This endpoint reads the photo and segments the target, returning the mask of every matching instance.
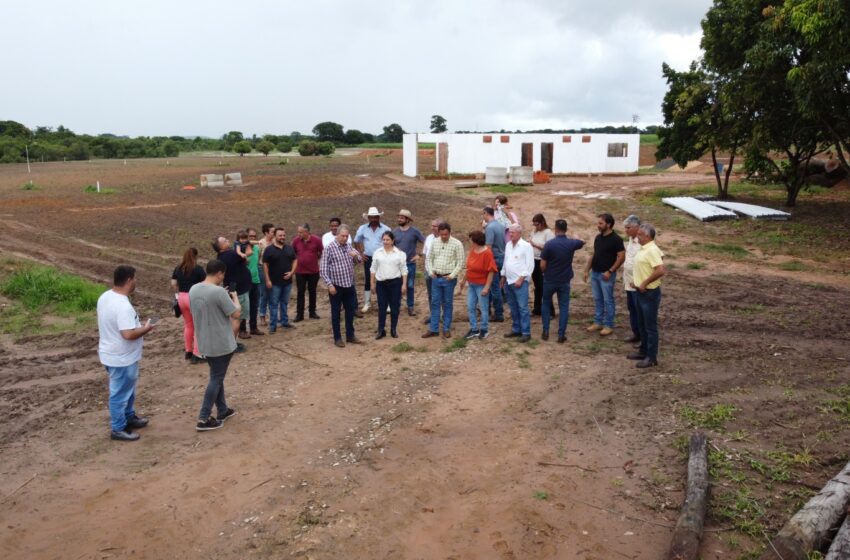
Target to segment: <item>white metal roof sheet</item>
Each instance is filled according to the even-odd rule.
[[[755,219],[786,220],[790,218],[790,213],[761,206],[743,203],[722,201],[708,201],[711,205],[736,212]]]
[[[692,197],[664,197],[662,202],[687,213],[702,221],[711,221],[721,219],[737,219],[737,215],[733,212],[704,202]]]

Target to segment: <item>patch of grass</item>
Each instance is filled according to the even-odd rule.
[[[839,386],[836,391],[837,399],[832,399],[824,400],[818,409],[823,413],[838,415],[842,420],[850,422],[850,384]]]
[[[21,190],[27,191],[40,190],[41,187],[33,182],[29,181],[20,186]]]
[[[763,312],[765,308],[763,304],[752,304],[754,305],[743,306],[734,308],[733,311],[738,314],[747,316],[752,315]]]
[[[704,269],[706,265],[704,263],[692,262],[691,262],[686,265],[687,270],[688,269],[693,270],[699,270]]]
[[[501,194],[522,193],[527,192],[527,188],[522,186],[509,184],[496,184],[494,185],[488,185],[487,187],[490,191],[494,193]]]
[[[450,353],[455,351],[466,347],[468,343],[467,339],[463,337],[455,337],[450,344],[442,349],[442,352],[446,353]]]
[[[526,346],[533,349],[537,348],[540,344],[540,340],[532,338],[526,344]]]
[[[113,194],[117,191],[114,189],[101,187],[99,193],[96,186],[90,184],[85,186],[83,190],[85,193],[100,194]]]
[[[543,501],[548,500],[549,496],[548,492],[544,490],[538,490],[534,492],[533,496],[535,499]]]
[[[734,413],[736,409],[733,405],[720,403],[705,411],[699,409],[688,405],[683,405],[678,412],[680,417],[689,424],[696,427],[721,431],[724,429],[726,421],[734,420]]]
[[[744,258],[750,255],[749,250],[739,245],[728,243],[723,243],[719,244],[713,243],[708,243],[706,244],[698,244],[699,247],[708,252],[736,258]]]
[[[751,495],[749,489],[741,488],[730,492],[723,492],[716,496],[714,508],[718,517],[728,520],[739,531],[753,537],[761,537],[765,529],[762,521],[766,512],[766,505]]]
[[[794,260],[792,261],[784,262],[778,265],[781,270],[792,271],[801,271],[805,269],[805,267],[802,262]]]
[[[52,267],[6,261],[0,271],[0,293],[13,301],[0,310],[0,330],[9,333],[56,331],[92,325],[93,321],[98,298],[107,288],[70,274],[62,272]],[[67,320],[54,321],[51,325],[43,326],[45,315],[55,315]]]
[[[517,354],[518,366],[523,369],[530,369],[531,365],[527,357],[531,354],[527,350],[523,350]]]
[[[657,134],[640,134],[640,145],[654,145],[658,144],[659,139]]]
[[[397,353],[405,353],[415,351],[415,347],[407,342],[402,342],[397,344],[391,348],[391,351]]]

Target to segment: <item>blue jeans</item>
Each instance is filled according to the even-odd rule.
[[[615,306],[614,290],[616,278],[616,273],[611,274],[607,282],[603,278],[603,273],[591,270],[590,279],[595,306],[594,324],[601,325],[610,328],[614,328]]]
[[[661,287],[654,289],[649,289],[644,292],[635,292],[637,295],[637,301],[639,332],[641,340],[640,352],[646,356],[649,360],[657,360],[659,343],[658,320],[658,315],[661,299]]]
[[[408,309],[413,309],[414,305],[414,290],[416,275],[416,269],[417,267],[415,262],[408,262],[407,265],[408,274],[407,281],[407,289],[406,302]]]
[[[546,304],[552,301],[553,295],[557,293],[559,310],[558,336],[566,336],[566,332],[568,321],[570,301],[570,282],[558,283],[549,282],[543,281],[542,295],[544,304],[541,309],[542,317],[542,330],[548,333],[551,316],[551,306]]]
[[[266,287],[266,282],[264,270],[261,265],[259,268],[259,274],[260,282],[258,286],[259,301],[258,302],[258,312],[261,317],[266,317],[269,301],[270,291]]]
[[[139,367],[139,361],[131,365],[119,367],[113,366],[104,366],[109,375],[109,408],[112,431],[120,431],[124,430],[129,419],[135,415],[134,405],[136,384],[138,379]]]
[[[442,308],[442,323],[443,331],[449,331],[451,327],[453,308],[453,295],[457,280],[455,279],[450,280],[446,277],[438,277],[432,279],[432,296],[430,304],[430,331],[436,333],[440,333],[440,314]]]
[[[529,284],[526,279],[519,288],[515,287],[513,283],[506,283],[505,286],[508,304],[511,311],[512,321],[512,332],[521,334],[525,336],[530,336],[531,325],[530,320],[529,299],[528,295],[529,289]]]
[[[333,295],[329,294],[329,299],[331,310],[331,320],[334,340],[341,340],[340,317],[342,307],[345,311],[345,319],[346,339],[351,340],[355,337],[354,326],[354,315],[357,307],[356,290],[355,286],[347,287],[335,286],[336,294]]]
[[[278,317],[280,317],[280,325],[289,325],[288,310],[288,304],[292,288],[292,282],[285,284],[273,284],[271,292],[269,312],[270,317],[269,324],[269,329],[275,329],[278,323]]]
[[[502,289],[499,285],[500,274],[504,260],[504,256],[498,257],[493,256],[499,272],[494,275],[493,284],[490,291],[490,302],[493,307],[493,318],[497,320],[503,320],[504,316],[504,294]]]
[[[381,281],[377,281],[375,286],[378,309],[378,333],[385,333],[386,317],[386,312],[387,306],[389,306],[391,315],[391,331],[396,333],[398,324],[401,302],[402,277],[389,280]]]
[[[205,391],[199,414],[199,421],[205,421],[210,417],[212,409],[212,405],[215,404],[218,412],[218,416],[222,416],[227,410],[224,388],[224,381],[233,353],[220,356],[207,356],[207,360],[209,368],[209,377],[208,384]]]
[[[471,331],[488,331],[489,327],[489,306],[490,296],[481,294],[486,284],[478,284],[468,283],[467,302],[467,307]],[[480,310],[481,314],[480,326],[477,317],[476,309]],[[491,290],[493,289],[491,283]]]
[[[640,336],[638,320],[637,295],[638,293],[636,289],[632,291],[626,291],[627,306],[629,313],[630,325],[633,335],[639,338]]]

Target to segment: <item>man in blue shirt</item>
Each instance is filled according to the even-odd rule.
[[[485,240],[485,244],[491,249],[498,269],[501,270],[504,263],[505,241],[505,228],[495,217],[495,210],[491,207],[487,206],[483,210]],[[493,309],[493,313],[489,320],[492,322],[504,322],[504,309],[503,305],[504,299],[503,289],[496,285],[490,292],[490,299]]]
[[[407,258],[407,268],[408,272],[407,281],[407,307],[409,316],[417,316],[414,307],[414,291],[417,263],[419,259],[417,251],[417,244],[421,242],[424,246],[425,238],[423,235],[416,227],[412,226],[413,219],[410,211],[405,209],[401,209],[398,215],[398,227],[393,230],[395,238],[395,246],[406,254]]]
[[[569,317],[570,289],[570,282],[574,275],[572,264],[575,252],[583,247],[585,242],[579,239],[572,239],[567,237],[567,221],[559,218],[555,223],[555,238],[546,243],[541,253],[541,267],[543,274],[542,340],[548,340],[551,311],[551,302],[554,294],[558,295],[559,310],[558,343],[564,343],[566,339],[566,330]]]
[[[391,230],[388,226],[380,222],[380,217],[384,214],[375,207],[370,207],[368,212],[362,216],[369,222],[360,226],[357,231],[354,240],[355,247],[360,252],[363,257],[364,273],[365,277],[364,290],[364,304],[362,308],[362,312],[366,312],[370,309],[371,286],[371,269],[372,257],[375,251],[383,246],[381,240],[383,233]]]

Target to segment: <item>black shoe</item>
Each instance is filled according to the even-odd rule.
[[[236,348],[235,353],[242,353],[246,351],[247,350],[245,346],[241,343],[237,343],[237,347]]]
[[[185,354],[184,359],[186,360],[190,360],[193,355],[194,354],[190,351],[186,351]]]
[[[141,438],[140,437],[139,434],[131,432],[126,428],[121,431],[111,431],[111,439],[121,441],[135,441]]]
[[[135,415],[128,419],[127,424],[127,428],[134,429],[138,429],[146,427],[150,421],[146,418],[141,418]]]
[[[517,332],[511,332],[503,335],[505,339],[506,338],[517,338],[522,336],[521,333]]]
[[[547,331],[542,331],[541,338],[544,341],[548,341],[549,339],[549,332]]]
[[[481,330],[478,336],[479,340],[483,340],[487,338],[488,338],[489,334],[487,330]]]
[[[429,324],[430,322],[430,317],[426,317],[423,321],[423,324]]]
[[[304,317],[302,316],[296,316],[293,321],[294,322],[300,322],[304,320]],[[285,329],[286,326],[287,325],[283,325]]]
[[[206,359],[202,357],[194,355],[192,355],[190,359],[190,363],[194,365],[206,362]]]
[[[227,408],[227,409],[224,414],[219,415],[217,418],[218,421],[223,424],[227,419],[237,414],[235,410],[231,408]]]
[[[314,313],[310,313],[309,316],[310,319],[319,319],[321,318],[318,314]]]
[[[490,321],[491,322],[501,323],[505,321],[504,317],[497,317],[495,318],[491,318]]]
[[[658,364],[657,360],[653,360],[646,358],[644,358],[644,359],[636,363],[636,367],[639,368],[647,368],[655,366],[659,365]]]
[[[480,330],[476,330],[470,329],[464,336],[465,339],[471,339],[478,338],[480,334]]]
[[[379,340],[386,337],[386,332],[384,331],[380,331],[382,332],[378,332],[375,338],[377,340]]]
[[[208,431],[217,429],[222,427],[223,423],[215,418],[211,416],[205,421],[199,421],[196,425],[196,431]]]
[[[527,343],[532,338],[528,335],[523,335],[519,338],[519,342],[522,343]]]
[[[408,308],[408,315],[412,317],[418,316],[417,315],[416,311],[412,308]]]
[[[559,336],[557,340],[558,343],[565,343],[567,339],[567,337],[565,336]]]
[[[647,357],[644,353],[637,351],[636,352],[632,352],[627,355],[627,359],[634,360],[643,360]]]
[[[288,329],[293,329],[295,328],[292,324],[288,323],[286,324],[281,324],[281,328]],[[303,321],[303,318],[302,319]]]
[[[531,316],[540,316],[542,315],[541,311],[537,310],[532,310]]]
[[[394,338],[398,338],[398,334],[396,330],[391,330],[391,337]]]
[[[636,335],[633,334],[627,338],[623,339],[625,343],[639,343],[640,341],[640,337]]]
[[[338,339],[334,341],[334,344],[336,347],[343,348],[345,347],[345,343],[342,339]]]

